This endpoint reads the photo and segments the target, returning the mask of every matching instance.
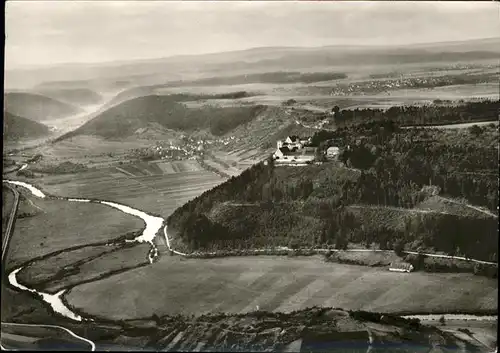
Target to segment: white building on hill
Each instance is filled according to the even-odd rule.
[[[340,154],[340,149],[339,147],[331,146],[333,147],[329,147],[326,151],[326,156],[328,159],[337,160]]]
[[[300,149],[303,147],[303,143],[302,142],[298,136],[288,136],[285,140],[283,144],[286,145],[291,148],[295,148]]]
[[[286,147],[282,147],[277,149],[273,155],[273,159],[278,163],[287,164],[295,164],[312,163],[316,156],[316,148],[310,147],[305,147],[301,149],[290,149]]]

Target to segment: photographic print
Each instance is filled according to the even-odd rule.
[[[466,352],[491,353],[497,351],[498,295],[498,212],[500,8],[499,2],[281,1],[7,1],[5,19],[2,222],[1,350],[24,350],[250,352]]]

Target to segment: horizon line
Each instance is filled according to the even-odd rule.
[[[333,47],[368,47],[372,48],[381,47],[405,47],[417,45],[425,45],[445,43],[456,43],[477,41],[486,40],[500,40],[500,36],[495,36],[493,37],[486,37],[461,40],[457,40],[429,42],[418,42],[403,44],[332,44],[320,46],[267,46],[251,47],[243,49],[239,49],[224,51],[209,52],[193,54],[177,54],[165,56],[148,57],[142,58],[117,60],[111,61],[81,62],[58,62],[49,64],[33,65],[21,65],[18,67],[10,69],[4,66],[5,72],[11,71],[17,71],[37,69],[47,69],[65,66],[101,66],[121,64],[130,64],[150,61],[171,59],[180,58],[225,54],[242,52],[263,49],[312,49],[317,48],[317,49]],[[7,62],[4,56],[4,65],[6,66]]]

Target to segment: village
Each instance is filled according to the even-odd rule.
[[[210,147],[217,146],[226,146],[232,142],[237,142],[240,140],[234,136],[215,139],[198,139],[194,137],[182,135],[178,142],[166,141],[156,141],[155,145],[149,147],[136,149],[133,150],[133,156],[142,160],[160,160],[176,161],[188,159],[195,159],[203,155],[206,150]]]

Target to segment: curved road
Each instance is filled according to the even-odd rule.
[[[5,238],[2,242],[2,264],[4,264],[5,258],[7,251],[9,242],[14,228],[14,224],[17,213],[19,201],[19,192],[14,188],[7,184],[5,185],[13,192],[15,196],[14,205],[11,211],[7,225],[5,234]],[[95,344],[91,341],[76,334],[70,330],[64,327],[60,326],[51,325],[31,324],[25,324],[2,322],[1,325],[4,326],[13,326],[21,328],[25,328],[28,333],[29,331],[29,327],[38,327],[56,329],[61,330],[69,334],[77,340],[85,342],[86,345],[90,345],[90,350],[95,352]],[[3,350],[8,350],[4,343],[0,343],[0,348]]]

